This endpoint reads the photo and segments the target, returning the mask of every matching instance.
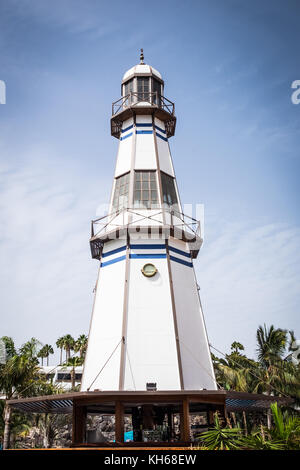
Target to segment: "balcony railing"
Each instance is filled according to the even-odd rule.
[[[122,238],[126,239],[126,231],[135,232],[139,233],[145,229],[150,238],[158,234],[156,233],[162,231],[167,239],[170,236],[188,242],[193,257],[197,256],[202,243],[200,222],[195,219],[180,212],[169,208],[148,209],[125,208],[121,210],[93,220],[91,226],[91,238],[90,243],[91,245],[92,257],[99,259],[104,241]]]
[[[113,103],[112,104],[112,114],[113,116],[125,110],[130,107],[135,106],[139,103],[146,103],[152,106],[162,109],[167,112],[172,116],[176,115],[175,114],[175,107],[174,103],[169,100],[165,97],[157,92],[131,92]]]

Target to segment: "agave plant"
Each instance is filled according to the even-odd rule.
[[[201,434],[198,441],[201,441],[208,450],[236,450],[241,448],[241,428],[231,428],[223,427],[221,422],[217,413],[215,413],[214,418],[214,428]]]
[[[262,432],[258,430],[251,433],[251,435],[241,438],[241,445],[244,449],[255,450],[284,450],[285,447],[283,442],[280,440],[273,440],[269,434],[265,434],[263,430]]]

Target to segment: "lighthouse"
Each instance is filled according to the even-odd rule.
[[[174,103],[165,97],[163,77],[157,70],[145,63],[142,51],[139,63],[124,74],[121,86],[121,97],[112,104],[111,133],[119,142],[108,214],[92,221],[90,244],[92,256],[99,264],[89,336],[80,391],[44,396],[13,399],[7,401],[9,406],[25,413],[72,413],[72,446],[77,448],[97,445],[101,448],[112,447],[145,447],[158,446],[185,447],[198,438],[200,433],[214,425],[214,414],[218,413],[222,423],[229,412],[266,411],[275,400],[284,407],[292,403],[292,398],[232,391],[217,388],[194,267],[202,242],[200,222],[183,213],[168,141],[175,133],[176,121]],[[109,432],[104,432],[103,423],[109,427]]]
[[[124,74],[121,85],[121,97],[112,104],[111,133],[119,142],[108,214],[93,221],[90,243],[92,257],[98,261],[99,267],[81,388],[81,392],[102,391],[141,391],[149,389],[161,391],[210,390],[217,389],[194,267],[202,242],[200,223],[183,213],[168,140],[175,134],[176,120],[174,103],[165,97],[164,80],[157,70],[144,62],[143,50],[141,50],[140,63],[131,68]]]

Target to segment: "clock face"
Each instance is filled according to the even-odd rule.
[[[157,269],[153,264],[149,263],[148,263],[144,265],[141,271],[142,271],[143,275],[147,277],[152,277],[157,273]]]

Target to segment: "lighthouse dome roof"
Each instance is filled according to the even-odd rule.
[[[147,64],[138,64],[126,71],[123,77],[122,81],[126,80],[133,75],[138,74],[151,74],[157,77],[162,80],[162,76],[161,75],[156,69],[151,66]]]

